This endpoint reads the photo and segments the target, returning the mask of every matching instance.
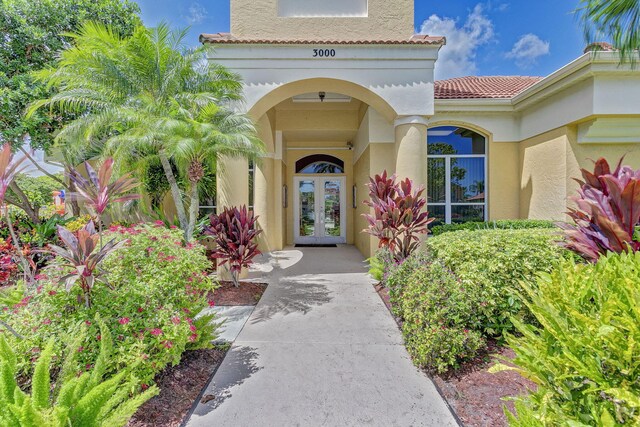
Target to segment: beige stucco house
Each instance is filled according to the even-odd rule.
[[[212,46],[209,60],[222,64],[243,76],[245,102],[237,107],[255,118],[268,153],[254,166],[240,160],[221,159],[218,172],[218,206],[250,204],[260,217],[263,250],[277,250],[291,244],[354,243],[365,256],[373,253],[378,243],[363,233],[367,177],[386,170],[426,186],[430,212],[442,222],[515,218],[563,219],[568,196],[574,193],[577,185],[571,180],[593,159],[602,156],[615,160],[626,154],[626,162],[640,168],[640,70],[620,65],[616,51],[590,51],[547,77],[471,77],[434,82],[439,50],[447,41],[437,35],[414,35],[413,0],[231,0],[231,33],[203,34],[199,41]]]

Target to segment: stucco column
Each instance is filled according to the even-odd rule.
[[[396,172],[398,179],[410,178],[416,185],[424,185],[426,188],[427,178],[427,128],[428,122],[426,117],[422,116],[402,116],[395,120]]]
[[[249,199],[248,193],[249,189],[248,179],[249,175],[247,159],[239,158],[233,158],[225,156],[221,156],[218,160],[216,175],[217,185],[217,208],[219,213],[225,207],[239,207],[243,205],[248,205]]]
[[[263,157],[256,163],[254,181],[254,212],[258,217],[258,224],[262,232],[258,237],[259,249],[263,252],[270,252],[273,248],[273,234],[275,230],[272,228],[274,214],[273,191],[273,159],[270,157]]]

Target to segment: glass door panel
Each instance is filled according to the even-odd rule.
[[[451,157],[451,203],[484,203],[485,195],[485,188],[484,179],[485,175],[484,164],[484,158],[461,158]]]
[[[428,158],[428,172],[427,189],[428,203],[446,203],[446,175],[445,158]]]
[[[331,237],[341,237],[341,181],[337,180],[328,180],[324,182],[324,198],[323,202],[324,226],[324,236]]]
[[[299,182],[298,190],[299,192],[299,237],[312,237],[316,235],[316,199],[315,195],[316,189],[316,185],[315,180],[311,179],[312,180],[304,180]]]

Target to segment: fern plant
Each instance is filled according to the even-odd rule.
[[[35,366],[31,384],[31,393],[27,394],[19,387],[16,380],[17,366],[16,355],[4,337],[0,335],[0,427],[29,427],[97,426],[111,427],[124,426],[140,406],[160,391],[155,385],[140,394],[130,392],[140,389],[137,383],[129,378],[129,370],[123,370],[108,379],[104,376],[110,362],[113,344],[109,331],[98,318],[100,324],[101,336],[101,348],[93,370],[76,376],[77,364],[76,358],[77,350],[86,337],[86,326],[81,328],[69,344],[63,364],[53,388],[51,382],[50,369],[55,343],[53,337],[48,343]]]

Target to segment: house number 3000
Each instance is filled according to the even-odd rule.
[[[335,57],[336,53],[335,49],[313,49],[313,57]]]

